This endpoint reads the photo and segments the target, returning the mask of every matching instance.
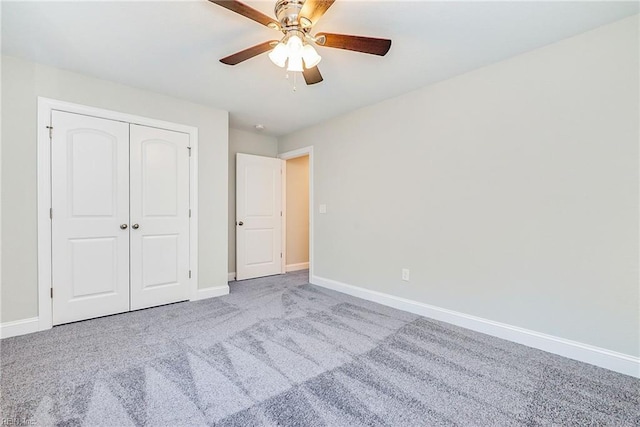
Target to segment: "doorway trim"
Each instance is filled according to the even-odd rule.
[[[191,213],[189,232],[189,267],[191,274],[189,281],[189,290],[190,300],[198,299],[198,143],[198,129],[194,127],[98,108],[42,97],[38,97],[37,118],[37,240],[38,270],[37,274],[38,310],[38,331],[52,328],[52,301],[51,297],[52,281],[52,270],[51,235],[52,227],[50,215],[51,201],[51,160],[50,131],[56,131],[50,128],[52,110],[60,111],[174,131],[188,134],[191,148],[189,187],[189,198]]]
[[[307,156],[309,157],[309,241],[309,274],[310,280],[314,275],[314,218],[315,214],[314,209],[314,165],[313,146],[309,146],[281,153],[277,156],[282,160],[287,160]],[[285,197],[283,197],[283,224],[283,242],[286,242],[286,223],[284,223],[286,219],[286,212]],[[283,243],[283,250],[286,248],[285,243]],[[283,259],[286,254],[284,253]]]

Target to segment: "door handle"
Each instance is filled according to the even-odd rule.
[[[139,228],[139,224],[135,223],[137,224],[133,224],[132,227],[132,228],[137,230]]]
[[[241,220],[238,224],[239,226],[243,226],[244,224]]]
[[[128,228],[128,225],[126,224],[121,224],[120,227],[123,231],[124,230]]]

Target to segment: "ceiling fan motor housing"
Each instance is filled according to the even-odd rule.
[[[305,0],[277,0],[275,7],[275,14],[283,29],[288,29],[295,28],[300,26],[299,15]]]

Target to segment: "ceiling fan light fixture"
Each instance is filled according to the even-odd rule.
[[[279,67],[284,67],[288,56],[288,50],[286,45],[281,42],[276,45],[276,46],[268,55],[270,59],[273,63]]]
[[[302,57],[299,55],[290,55],[289,58],[288,64],[287,71],[294,72],[304,72],[303,68]]]
[[[322,58],[310,44],[306,44],[303,48],[302,57],[304,61],[305,65],[307,69],[315,67],[320,62]]]

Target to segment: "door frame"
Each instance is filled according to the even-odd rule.
[[[42,97],[38,97],[37,118],[37,238],[38,270],[37,274],[38,300],[38,331],[52,328],[52,301],[51,297],[52,281],[52,255],[51,251],[52,235],[52,227],[50,215],[51,201],[51,161],[50,130],[51,118],[51,114],[54,110],[164,129],[188,134],[191,148],[189,186],[189,198],[191,213],[189,232],[189,267],[191,274],[189,281],[189,292],[191,301],[197,299],[198,279],[198,128],[149,118]]]
[[[309,175],[309,277],[314,277],[314,188],[314,165],[313,146],[309,146],[278,154],[278,158],[284,161],[300,157],[309,156],[309,167],[308,171]],[[282,208],[283,216],[282,232],[283,244],[283,272],[285,272],[286,246],[286,169],[283,168],[283,204]]]

